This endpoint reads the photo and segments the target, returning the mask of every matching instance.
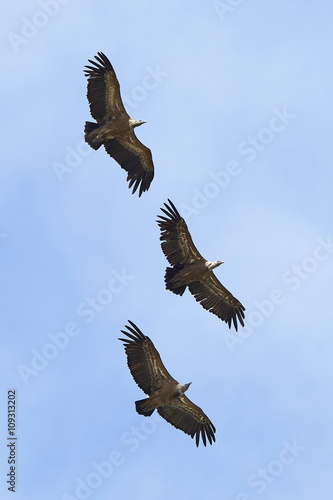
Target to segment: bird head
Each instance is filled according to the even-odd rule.
[[[138,120],[133,123],[133,128],[137,127],[145,123],[146,123],[146,121]]]
[[[188,389],[192,382],[188,383],[182,386],[181,391],[183,393],[185,393]]]
[[[224,263],[224,261],[217,261],[209,263],[208,267],[210,271],[211,270],[212,270],[217,267]]]

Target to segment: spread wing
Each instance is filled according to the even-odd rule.
[[[241,325],[244,326],[245,308],[219,281],[214,274],[211,272],[200,281],[189,283],[188,288],[198,302],[207,310],[215,314],[231,328],[231,322],[233,322],[236,332],[238,327],[237,319]]]
[[[139,198],[143,192],[148,190],[154,176],[154,166],[150,149],[143,145],[135,135],[132,129],[115,139],[106,140],[103,144],[108,154],[116,160],[127,173],[127,181],[129,181],[129,188],[133,187],[132,193],[134,193],[139,186]]]
[[[176,428],[181,430],[193,438],[196,437],[196,445],[199,446],[200,435],[205,447],[207,438],[211,445],[215,439],[215,435],[216,429],[210,420],[201,409],[193,403],[183,394],[167,405],[157,409],[158,413],[166,420]]]
[[[98,123],[103,125],[111,121],[117,126],[117,122],[121,130],[123,124],[127,124],[123,130],[126,130],[130,118],[125,109],[121,97],[120,90],[120,86],[113,68],[109,60],[102,52],[98,52],[98,56],[95,56],[96,61],[90,60],[91,65],[85,66],[85,74],[88,78],[87,96],[89,103],[91,115]],[[133,187],[132,194],[139,188],[139,198],[143,192],[148,190],[154,176],[154,168],[151,151],[137,139],[132,128],[125,132],[118,134],[117,138],[104,141],[103,143],[106,150],[109,155],[116,160],[127,173],[127,181],[129,181],[129,187]]]
[[[121,332],[129,338],[119,338],[124,344],[127,360],[127,364],[134,379],[138,386],[148,395],[160,389],[165,381],[178,383],[167,371],[163,364],[159,354],[151,340],[141,332],[139,328],[132,322],[128,321],[131,326],[126,325],[127,331],[121,330]]]
[[[161,232],[160,240],[162,241],[161,246],[164,253],[169,263],[174,266],[182,266],[185,264],[190,264],[203,259],[193,242],[185,221],[180,215],[174,204],[168,198],[169,206],[165,203],[166,209],[161,208],[162,211],[167,217],[159,215],[157,222],[160,228]]]
[[[120,93],[120,86],[113,68],[108,58],[102,52],[98,52],[98,56],[95,56],[96,61],[88,60],[93,66],[86,66],[84,72],[88,79],[87,97],[89,102],[90,110],[92,117],[99,123],[109,120],[116,120],[124,116],[129,117],[124,107]]]

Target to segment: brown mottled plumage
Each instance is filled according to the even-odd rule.
[[[164,204],[166,208],[160,208],[166,216],[159,215],[157,221],[161,231],[161,247],[168,261],[173,267],[166,267],[165,280],[166,288],[176,294],[182,295],[187,287],[194,297],[206,309],[216,315],[231,328],[232,321],[237,332],[238,327],[237,320],[244,327],[244,306],[221,284],[212,271],[216,267],[220,265],[221,261],[210,262],[203,258],[195,246],[193,242],[185,221],[180,215],[173,203],[168,199],[169,205]]]
[[[200,435],[205,447],[208,440],[211,445],[215,439],[215,428],[210,420],[199,407],[192,403],[184,394],[190,384],[181,385],[170,375],[163,364],[159,354],[149,337],[145,336],[133,322],[129,321],[131,326],[125,325],[128,331],[120,330],[127,338],[119,338],[124,344],[128,366],[136,383],[149,397],[135,402],[137,412],[145,416],[149,416],[156,410],[166,420],[175,427],[181,430],[192,437],[196,436],[196,445],[199,445]]]
[[[134,128],[146,122],[140,120],[134,121],[127,113],[122,102],[119,83],[113,68],[109,60],[101,51],[95,57],[96,61],[88,60],[93,66],[86,66],[85,74],[88,78],[87,98],[89,102],[91,115],[98,123],[85,122],[85,140],[95,151],[103,144],[108,154],[116,160],[127,173],[127,181],[129,181],[129,187],[133,187],[132,194],[139,188],[139,198],[143,192],[148,190],[154,176],[154,168],[151,151],[139,141],[134,132]]]

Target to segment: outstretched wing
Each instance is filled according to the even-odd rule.
[[[189,290],[194,296],[197,301],[207,310],[218,316],[221,320],[226,322],[231,329],[231,323],[233,322],[236,332],[238,327],[237,319],[241,325],[244,326],[245,308],[219,281],[211,271],[201,281],[193,282],[188,285]]]
[[[99,123],[109,120],[116,120],[125,115],[129,118],[122,101],[120,93],[120,86],[113,68],[108,58],[102,52],[98,52],[98,56],[95,56],[96,61],[88,60],[93,66],[85,66],[85,74],[88,78],[87,98],[89,102],[90,110],[92,117]]]
[[[138,386],[148,395],[160,389],[165,381],[178,383],[171,376],[166,369],[163,364],[159,354],[151,340],[141,332],[139,328],[132,322],[128,321],[131,326],[126,325],[127,331],[121,330],[121,332],[129,338],[119,338],[124,344],[125,350],[127,357],[127,364],[134,379]]]
[[[89,103],[91,115],[98,123],[103,124],[109,121],[127,124],[130,118],[124,107],[121,97],[120,90],[120,86],[113,68],[109,60],[102,52],[98,52],[98,56],[95,56],[96,61],[90,60],[91,65],[85,67],[85,74],[88,78],[88,85],[87,96]],[[132,194],[139,188],[139,198],[143,192],[148,190],[154,176],[154,168],[151,151],[137,139],[134,133],[133,128],[127,132],[118,135],[116,139],[107,140],[103,142],[105,148],[108,154],[116,160],[127,173],[127,180],[130,188],[133,186]]]
[[[161,232],[160,240],[162,241],[161,246],[164,253],[169,263],[174,266],[182,266],[186,264],[190,264],[203,259],[193,242],[185,221],[180,215],[174,204],[168,198],[169,205],[165,203],[165,209],[161,208],[162,211],[166,216],[159,215],[157,222],[160,228]]]
[[[129,130],[128,133],[122,135],[114,139],[107,140],[103,143],[106,150],[109,155],[114,158],[127,173],[127,181],[129,181],[129,188],[133,187],[132,193],[134,193],[139,186],[139,198],[143,192],[148,190],[154,176],[154,166],[150,149],[143,145],[135,135],[133,130]]]
[[[201,409],[193,403],[183,394],[167,405],[158,408],[157,410],[159,414],[173,426],[189,435],[193,438],[196,437],[196,445],[199,446],[200,435],[205,446],[208,438],[208,440],[211,445],[215,440],[215,435],[216,429],[210,420]]]

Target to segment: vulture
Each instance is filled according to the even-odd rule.
[[[103,144],[106,152],[119,163],[122,168],[127,172],[127,181],[129,181],[129,188],[133,187],[132,194],[139,188],[139,198],[143,192],[148,190],[154,176],[154,168],[151,151],[139,141],[134,132],[134,128],[147,122],[140,120],[133,120],[127,113],[122,102],[119,83],[114,70],[109,60],[101,51],[95,57],[96,61],[88,60],[92,66],[85,66],[84,75],[88,77],[87,94],[91,114],[97,123],[86,121],[85,126],[85,140],[95,151]]]
[[[128,331],[120,330],[128,338],[119,338],[124,344],[129,369],[136,383],[149,397],[135,402],[137,413],[149,417],[155,410],[166,420],[176,428],[196,439],[196,445],[199,446],[200,436],[205,447],[207,439],[211,445],[215,438],[216,428],[202,410],[188,399],[185,394],[191,383],[183,385],[176,381],[168,372],[163,364],[159,354],[150,338],[144,335],[133,322],[128,321],[130,325],[125,326]]]
[[[224,262],[220,261],[211,262],[204,259],[198,251],[193,242],[185,221],[180,215],[174,204],[168,198],[169,206],[165,203],[161,210],[166,216],[159,215],[157,222],[161,231],[161,247],[168,261],[173,267],[166,267],[165,280],[166,288],[176,294],[181,296],[187,287],[196,300],[207,310],[216,315],[231,328],[232,322],[237,332],[238,325],[237,320],[244,327],[244,307],[219,281],[212,271]]]

